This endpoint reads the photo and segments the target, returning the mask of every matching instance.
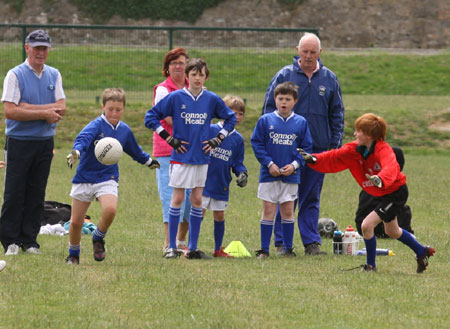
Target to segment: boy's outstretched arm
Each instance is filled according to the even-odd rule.
[[[312,164],[316,162],[316,157],[311,154],[306,152],[306,151],[301,148],[298,148],[297,150],[300,154],[306,163]]]

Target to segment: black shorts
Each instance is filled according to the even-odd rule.
[[[389,222],[395,219],[401,212],[408,198],[408,189],[406,184],[399,188],[399,189],[392,193],[378,198],[381,199],[374,210],[379,216],[383,222]]]

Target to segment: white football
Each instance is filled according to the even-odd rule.
[[[120,159],[123,153],[123,149],[120,143],[117,139],[110,137],[105,137],[98,141],[95,147],[95,156],[99,162],[105,165],[112,165],[117,163]]]
[[[0,260],[0,271],[2,271],[6,266],[6,262],[4,260]]]

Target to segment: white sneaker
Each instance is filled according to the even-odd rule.
[[[25,250],[26,253],[35,254],[42,254],[42,253],[39,248],[34,247],[30,247]]]
[[[15,244],[10,244],[8,247],[6,252],[5,255],[18,255],[20,250],[19,246]]]
[[[0,260],[0,273],[6,266],[6,262],[4,260]]]

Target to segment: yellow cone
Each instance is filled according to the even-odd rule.
[[[227,253],[235,257],[235,258],[246,257],[251,257],[251,255],[241,241],[233,241],[223,250]]]

